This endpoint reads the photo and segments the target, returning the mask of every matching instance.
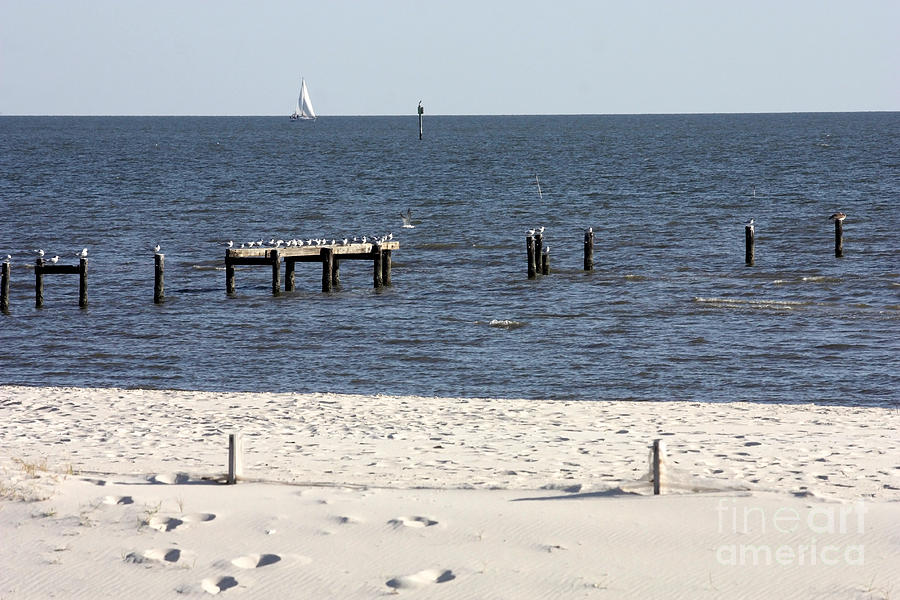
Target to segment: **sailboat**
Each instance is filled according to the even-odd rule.
[[[314,120],[317,118],[311,102],[307,86],[305,80],[301,76],[301,86],[295,110],[290,117],[291,121],[298,120]]]

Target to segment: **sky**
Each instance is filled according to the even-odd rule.
[[[294,109],[301,74],[307,80],[314,107],[320,115],[412,115],[421,99],[427,114],[460,115],[533,114],[610,114],[865,111],[900,111],[900,1],[896,0],[453,0],[250,0],[0,0],[0,115],[287,115]]]

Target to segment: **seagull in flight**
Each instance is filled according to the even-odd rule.
[[[401,218],[403,222],[402,228],[414,228],[412,221],[411,209],[407,209],[406,214],[400,213]]]
[[[834,213],[828,217],[829,220],[838,221],[842,221],[846,218],[846,214],[842,212],[837,212],[835,213]]]

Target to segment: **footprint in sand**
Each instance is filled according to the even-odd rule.
[[[182,525],[184,521],[180,519],[168,517],[154,516],[147,522],[148,526],[162,532],[168,532],[173,530]]]
[[[206,522],[214,520],[216,517],[216,515],[212,513],[192,513],[190,514],[182,515],[181,518],[185,523],[189,523]]]
[[[164,474],[159,474],[151,476],[148,480],[152,483],[169,485],[176,484],[182,484],[186,483],[191,479],[187,473],[166,473]]]
[[[182,550],[175,548],[164,548],[160,549],[153,549],[147,550],[142,553],[132,552],[128,553],[124,558],[125,562],[136,564],[161,563],[164,564],[175,564],[184,558],[184,554]]]
[[[282,560],[280,556],[276,554],[250,554],[233,559],[231,562],[234,566],[244,569],[252,569],[266,566],[274,564]]]
[[[431,569],[427,569],[411,575],[403,576],[391,579],[385,583],[387,586],[395,590],[410,589],[417,589],[431,584],[448,582],[456,578],[451,570]]]
[[[202,589],[208,593],[215,594],[225,591],[238,585],[238,581],[233,576],[226,576],[224,577],[213,577],[202,580],[201,585]]]
[[[108,505],[127,505],[135,503],[131,496],[106,496],[102,499],[102,503]]]
[[[359,524],[365,522],[361,518],[353,516],[338,516],[333,519],[338,523],[344,525]]]
[[[398,517],[387,522],[396,528],[402,527],[421,528],[438,525],[438,521],[435,520],[428,517],[420,516],[408,516],[404,517]]]

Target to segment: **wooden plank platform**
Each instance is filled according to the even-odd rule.
[[[240,248],[230,248],[226,250],[225,262],[226,270],[226,292],[229,296],[235,293],[235,265],[269,265],[272,269],[272,294],[279,295],[281,286],[280,265],[285,262],[285,291],[294,291],[294,272],[296,262],[318,262],[322,264],[322,292],[329,292],[340,283],[339,265],[342,260],[373,260],[373,281],[375,289],[391,285],[391,251],[399,249],[399,241],[387,241],[379,244],[375,243],[328,244],[318,245]]]

